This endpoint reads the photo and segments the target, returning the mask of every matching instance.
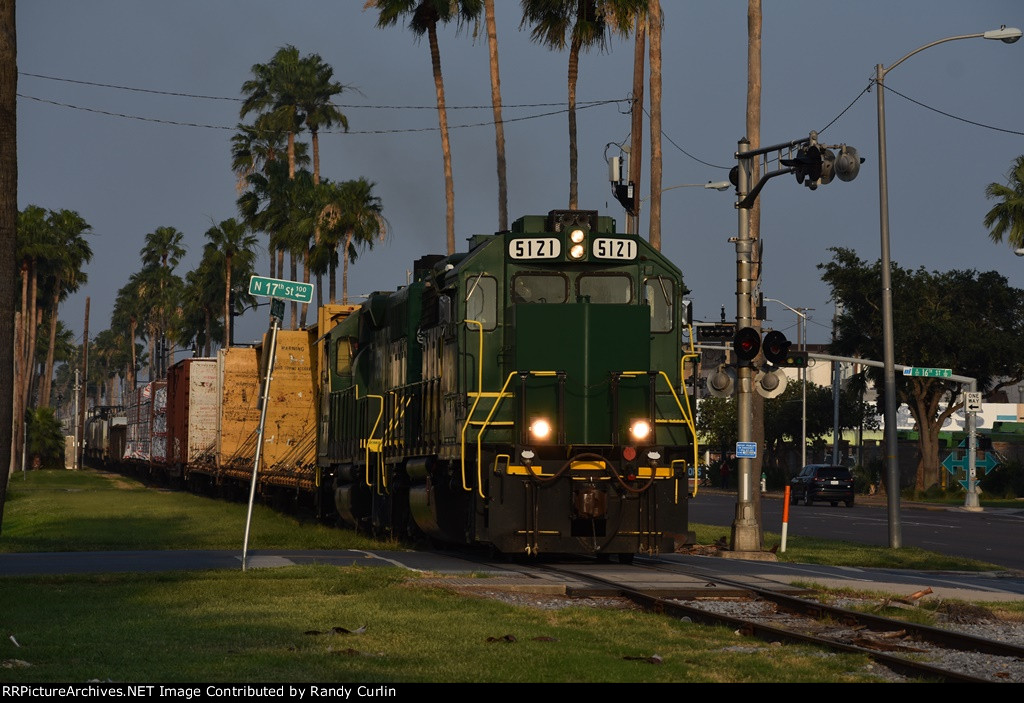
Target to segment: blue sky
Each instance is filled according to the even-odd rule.
[[[428,46],[403,27],[376,30],[376,15],[359,0],[328,2],[324,0],[179,0],[173,3],[131,0],[35,0],[18,4],[19,206],[76,209],[94,228],[88,285],[62,307],[62,319],[81,334],[86,296],[90,297],[90,335],[107,327],[116,292],[141,265],[137,256],[146,234],[163,225],[183,231],[189,252],[178,273],[197,265],[210,224],[236,215],[235,180],[230,168],[230,139],[237,124],[240,90],[254,63],[267,62],[286,43],[321,56],[349,89],[338,98],[349,120],[350,132],[322,137],[322,174],[335,180],[363,177],[375,182],[392,229],[390,241],[361,257],[350,273],[352,294],[401,286],[416,257],[444,251],[445,211],[440,148]],[[810,307],[809,341],[827,342],[833,306],[816,265],[830,259],[829,246],[849,247],[869,262],[879,257],[876,97],[867,89],[878,63],[888,66],[914,49],[937,39],[1007,26],[1024,27],[1024,3],[1014,0],[789,0],[764,3],[762,144],[785,143],[819,129],[823,143],[850,143],[866,159],[858,179],[809,191],[787,175],[769,182],[761,194],[764,252],[762,291],[794,307]],[[892,260],[907,268],[996,270],[1024,289],[1024,259],[989,241],[981,220],[992,204],[983,197],[986,184],[1003,180],[1014,158],[1024,152],[1024,41],[1013,45],[975,39],[943,43],[912,58],[888,75],[886,103]],[[663,123],[664,187],[725,179],[745,124],[746,58],[746,1],[662,0],[665,15]],[[509,158],[509,218],[566,207],[568,200],[568,144],[565,112],[567,55],[533,44],[520,28],[519,2],[497,0],[502,87]],[[452,133],[457,242],[497,229],[497,197],[486,39],[443,29],[440,44]],[[735,317],[734,193],[679,187],[663,194],[662,249],[681,268],[692,293],[696,319],[718,320],[720,308]],[[629,117],[617,101],[579,112],[580,207],[613,216],[624,226],[624,213],[611,195],[606,160],[629,135]],[[581,57],[579,102],[625,100],[631,88],[632,43],[615,38],[609,51]],[[240,318],[236,341],[254,340],[266,326],[266,308]],[[769,302],[769,323],[796,338],[796,315]]]

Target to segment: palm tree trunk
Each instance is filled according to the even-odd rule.
[[[225,278],[226,282],[225,289],[224,318],[225,337],[224,342],[224,347],[230,347],[231,341],[232,312],[230,302],[232,263],[232,255],[229,250],[225,255]]]
[[[581,41],[574,35],[571,44],[568,69],[568,114],[569,136],[569,163],[570,175],[569,198],[569,209],[573,210],[578,209],[578,187],[577,164],[578,159],[577,140],[576,93],[578,76],[579,58],[581,47]]]
[[[303,254],[303,282],[307,284],[310,282],[310,272],[308,259],[309,255],[309,248],[307,245]],[[300,328],[306,327],[307,313],[309,305],[306,303],[302,303],[301,307],[300,322]]]
[[[492,104],[494,118],[497,159],[499,232],[508,230],[507,177],[505,149],[505,141],[503,127],[500,82],[499,62],[494,5],[494,0],[485,0],[484,4],[488,41]]]
[[[333,304],[336,300],[337,270],[336,264],[332,261],[329,270],[329,302]],[[336,251],[337,246],[335,242],[334,246]]]
[[[640,201],[640,191],[642,170],[643,120],[646,41],[646,16],[638,13],[635,20],[634,64],[631,121],[631,142],[629,160],[629,181],[634,183],[633,216],[627,217],[627,233],[639,234]]]
[[[38,293],[38,273],[33,271],[30,287],[29,298],[31,302],[28,323],[25,330],[27,342],[25,365],[26,373],[24,380],[22,408],[29,408],[29,394],[35,372],[34,365],[34,358],[41,310],[39,305],[35,303]]]
[[[342,257],[343,261],[342,288],[342,305],[348,305],[348,266],[349,262],[348,257],[348,252],[352,242],[353,232],[351,229],[346,233],[345,246]]]
[[[454,219],[455,215],[452,165],[443,82],[439,49],[437,38],[436,23],[432,23],[428,30],[428,35],[435,87],[443,154],[446,204],[446,238],[448,255],[455,254],[455,232]]]
[[[54,362],[59,303],[59,293],[55,292],[53,296],[50,317],[48,350],[43,372],[39,403],[39,407],[49,407]],[[62,282],[59,276],[56,282],[57,291],[61,289]]]
[[[14,397],[15,380],[14,376],[15,356],[11,343],[15,336],[16,279],[17,185],[17,123],[16,108],[17,80],[15,0],[0,0],[0,398]],[[12,403],[0,403],[0,525],[3,525],[3,511],[7,490],[9,471],[13,466]]]
[[[291,301],[290,306],[291,327],[292,331],[298,329],[298,305],[295,301]],[[292,251],[289,256],[290,266],[290,280],[294,281],[297,277],[297,272],[298,266],[296,256]]]
[[[649,0],[649,52],[650,74],[650,124],[651,146],[651,184],[649,228],[649,242],[654,249],[660,251],[661,247],[661,227],[662,159],[661,136],[662,64],[661,48],[662,28],[662,19],[659,0]]]

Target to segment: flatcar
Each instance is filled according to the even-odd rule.
[[[687,476],[698,455],[693,412],[684,391],[682,334],[689,323],[682,272],[639,236],[616,232],[615,221],[594,211],[559,210],[518,219],[508,232],[471,237],[467,253],[419,258],[410,283],[395,291],[375,293],[324,335],[326,358],[321,376],[317,463],[325,484],[332,485],[338,514],[355,527],[398,536],[421,534],[443,543],[486,546],[505,554],[586,554],[630,560],[634,554],[669,551],[688,539]]]

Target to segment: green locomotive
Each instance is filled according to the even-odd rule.
[[[519,218],[508,232],[471,237],[468,252],[417,260],[411,282],[395,292],[377,292],[326,335],[328,363],[323,371],[318,462],[325,478],[332,476],[336,507],[345,521],[369,531],[403,536],[421,533],[443,543],[487,545],[503,553],[617,554],[626,561],[636,553],[670,551],[687,536],[688,469],[696,465],[697,450],[693,414],[683,388],[682,332],[689,322],[680,270],[636,235],[616,233],[614,219],[578,209]]]

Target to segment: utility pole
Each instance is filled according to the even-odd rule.
[[[855,149],[844,144],[837,147],[818,144],[817,133],[812,131],[807,138],[752,150],[746,138],[739,140],[736,154],[737,164],[729,175],[737,189],[738,235],[730,240],[736,245],[737,268],[737,312],[734,348],[738,357],[736,372],[738,488],[736,514],[732,529],[732,550],[738,552],[760,552],[762,544],[757,507],[754,503],[754,460],[757,456],[758,446],[753,440],[753,361],[761,347],[760,332],[753,328],[752,293],[758,289],[761,267],[753,268],[752,255],[754,246],[749,229],[749,210],[753,208],[762,189],[770,179],[786,174],[794,173],[798,182],[812,190],[829,183],[837,176],[843,181],[851,181],[857,176],[861,161]],[[757,157],[777,151],[780,168],[760,176],[754,170]],[[783,150],[789,150],[789,158],[783,158]],[[839,149],[839,156],[833,153],[832,149]]]

